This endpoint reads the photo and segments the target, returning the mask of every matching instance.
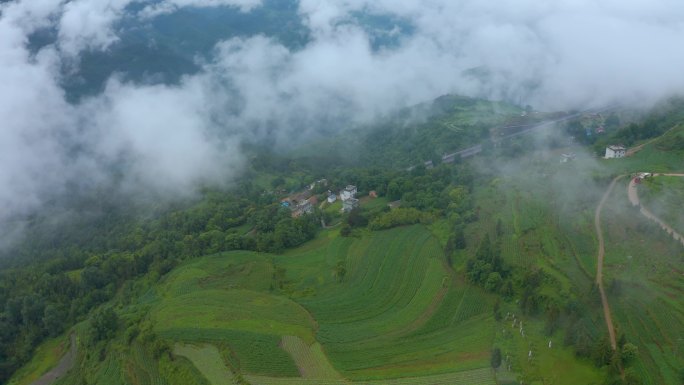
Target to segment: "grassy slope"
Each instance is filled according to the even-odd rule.
[[[33,356],[31,361],[14,374],[8,385],[27,385],[38,379],[45,373],[57,365],[58,361],[68,349],[69,345],[69,340],[67,335],[48,340],[39,346]]]
[[[659,228],[629,206],[624,184],[613,193],[611,204],[607,208],[607,249],[605,270],[607,283],[618,282],[608,295],[619,332],[626,334],[629,341],[636,344],[639,349],[639,359],[633,364],[645,384],[677,383],[678,370],[684,365],[684,339],[684,304],[679,300],[684,293],[684,270],[681,266],[684,255],[684,250]]]
[[[470,238],[476,238],[486,231],[493,235],[496,218],[501,219],[506,234],[502,242],[502,252],[507,261],[523,266],[539,266],[549,275],[545,284],[560,287],[562,296],[585,296],[595,274],[596,247],[591,223],[593,210],[610,175],[643,171],[663,172],[684,170],[684,157],[680,152],[665,150],[658,146],[664,138],[647,145],[633,157],[616,160],[593,160],[579,158],[576,162],[561,164],[533,156],[520,166],[524,171],[515,170],[478,190],[482,213]],[[616,188],[604,215],[607,230],[605,281],[609,287],[614,278],[620,282],[608,294],[618,331],[639,347],[639,357],[632,365],[645,384],[676,383],[676,369],[682,367],[684,343],[684,309],[680,300],[684,284],[681,266],[683,251],[658,228],[649,223],[628,206],[624,185]],[[570,383],[590,383],[597,380],[596,371],[588,364],[582,366],[565,353],[547,349],[549,339],[558,347],[562,336],[557,334],[545,339],[541,334],[542,326],[529,321],[526,330],[527,339],[523,341],[508,323],[509,333],[497,333],[497,342],[503,346],[504,354],[517,349],[517,357],[511,364],[529,380],[540,379],[552,383],[572,379]],[[597,338],[604,333],[603,319],[592,314],[590,324]],[[676,217],[682,206],[668,212]],[[528,360],[528,349],[532,350],[534,359]],[[667,135],[680,135],[681,128]],[[527,329],[537,327],[538,335]]]
[[[639,358],[633,365],[644,384],[677,383],[678,372],[684,365],[684,304],[679,300],[684,292],[684,270],[681,265],[684,260],[684,249],[659,228],[647,220],[635,210],[630,210],[624,186],[614,192],[613,204],[607,208],[614,213],[608,223],[607,266],[606,271],[608,282],[614,278],[621,283],[615,292],[612,306],[618,329],[624,331],[630,341],[639,346]],[[647,171],[651,172],[684,171],[684,149],[667,147],[684,136],[684,127],[680,125],[660,138],[645,146],[643,150],[631,157],[620,162],[627,171]],[[682,219],[681,206],[675,205],[662,215]],[[674,191],[681,187],[680,182],[673,182]],[[660,208],[648,205],[651,210]],[[650,198],[647,193],[645,206]]]
[[[467,255],[472,255],[483,236],[488,233],[492,239],[501,243],[502,256],[509,264],[527,269],[540,268],[546,273],[541,292],[552,299],[581,298],[589,292],[595,271],[595,247],[592,229],[593,208],[599,197],[598,192],[590,188],[593,163],[589,158],[580,158],[575,163],[563,164],[545,158],[546,154],[533,154],[515,162],[516,169],[503,169],[496,177],[479,184],[475,192],[480,220],[469,227],[467,234],[469,251],[455,261],[455,268],[463,269]],[[520,309],[512,303],[502,303],[503,316],[510,312],[511,317],[498,323],[495,344],[501,348],[505,360],[498,375],[499,379],[510,378],[532,383],[573,384],[599,384],[603,374],[587,361],[577,359],[570,350],[563,346],[563,332],[557,331],[549,337],[544,329],[544,323],[535,318],[520,314]],[[603,331],[600,314],[587,314],[595,336],[599,338]],[[513,313],[518,321],[523,320],[525,337],[521,335],[518,325],[512,329]],[[588,180],[586,185],[577,185],[578,173]],[[496,227],[497,221],[501,222],[502,234],[497,234]],[[490,168],[489,163],[480,166]],[[547,347],[552,340],[552,349]],[[509,365],[514,373],[508,372]]]

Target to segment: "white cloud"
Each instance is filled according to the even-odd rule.
[[[61,15],[58,28],[60,49],[66,56],[75,57],[85,50],[105,50],[112,44],[120,40],[114,26],[124,15],[126,7],[133,3],[141,2],[141,0],[72,0],[61,5]],[[237,7],[243,12],[247,12],[261,5],[262,0],[163,0],[144,7],[137,15],[144,19],[174,12],[184,7],[213,7],[224,6]]]
[[[485,66],[493,72],[493,82],[482,86],[481,93],[495,97],[510,97],[515,100],[523,98],[542,107],[555,108],[606,103],[626,96],[650,102],[666,93],[684,89],[684,76],[676,73],[684,62],[684,51],[675,48],[684,37],[683,25],[684,4],[670,0],[648,1],[582,0],[545,1],[541,0],[462,1],[430,0],[426,1],[362,0],[348,0],[336,2],[322,2],[314,0],[301,0],[300,11],[309,25],[320,36],[339,33],[340,25],[352,12],[361,11],[395,15],[409,20],[416,27],[415,36],[407,38],[400,50],[408,47],[415,40],[429,41],[440,48],[439,54],[449,56],[454,68]],[[463,87],[458,78],[454,78],[450,88],[456,92],[473,92],[467,87]],[[424,65],[432,61],[432,57],[426,56],[406,65]],[[524,85],[531,82],[539,83],[540,87],[533,93],[525,90]]]
[[[81,106],[84,121],[89,125],[88,141],[94,153],[108,164],[119,164],[124,172],[126,187],[140,192],[139,186],[163,195],[173,192],[187,193],[192,191],[197,185],[222,183],[240,167],[242,160],[237,148],[238,143],[234,139],[217,136],[212,128],[209,96],[196,79],[189,79],[179,86],[166,86],[162,85],[142,86],[123,84],[116,80],[111,80],[104,93]]]
[[[59,32],[59,44],[62,51],[72,57],[77,55],[84,50],[104,50],[119,39],[112,25],[121,18],[124,8],[133,0],[75,0],[65,3],[58,28]]]
[[[180,8],[189,7],[207,8],[212,7],[226,6],[239,8],[242,12],[246,12],[250,11],[254,8],[262,5],[262,0],[165,0],[158,3],[147,6],[140,12],[140,16],[144,18],[150,18],[174,12]]]
[[[60,84],[60,68],[87,50],[105,50],[118,40],[116,24],[132,0],[18,0],[0,5],[0,144],[0,219],[38,207],[47,195],[60,191],[69,180],[102,180],[113,166],[124,172],[125,186],[172,194],[192,190],[196,184],[229,180],[244,161],[236,146],[241,138],[274,140],[278,143],[296,142],[312,130],[338,128],[366,122],[405,106],[415,104],[449,93],[506,98],[549,109],[578,108],[621,100],[645,103],[684,89],[684,51],[677,48],[684,39],[684,3],[669,0],[597,1],[504,0],[498,1],[466,0],[380,0],[300,1],[299,11],[311,32],[311,40],[303,47],[292,50],[262,35],[219,42],[213,56],[198,74],[185,77],[178,85],[153,85],[111,80],[103,93],[76,105],[67,102]],[[374,50],[365,27],[354,23],[351,14],[359,11],[393,15],[413,25],[413,34],[398,37],[397,45]],[[165,0],[138,15],[172,11],[180,7],[235,6],[246,12],[262,4],[257,0]],[[27,47],[29,34],[48,25],[58,29],[58,41],[33,55]],[[463,75],[464,70],[477,67],[488,69],[490,75],[485,81]]]

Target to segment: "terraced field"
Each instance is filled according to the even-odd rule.
[[[432,375],[456,376],[459,372],[487,368],[494,330],[491,314],[491,298],[481,291],[454,280],[445,269],[441,245],[422,225],[367,234],[360,238],[342,238],[330,231],[300,248],[279,256],[245,252],[237,252],[195,260],[173,271],[155,291],[146,295],[146,302],[152,305],[151,316],[157,333],[164,338],[201,347],[190,351],[186,345],[175,353],[196,362],[192,357],[209,352],[206,344],[224,344],[228,346],[238,371],[259,383],[311,380],[340,382],[407,377],[413,378]],[[334,276],[333,271],[341,263],[347,271],[342,279]],[[214,372],[195,364],[202,373]]]
[[[442,300],[435,304],[432,300],[444,289],[455,289],[442,263],[442,252],[438,241],[419,225],[374,234],[368,239],[350,246],[346,262],[350,278],[336,287],[313,298],[301,299],[302,304],[309,309],[319,325],[317,337],[324,347],[335,367],[348,378],[364,380],[389,377],[427,374],[455,369],[486,366],[491,337],[486,331],[469,330],[466,324],[461,324],[459,331],[444,327],[431,330],[424,329],[424,324],[443,311]],[[478,300],[479,306],[486,312],[487,297]],[[475,310],[472,314],[465,314],[464,321],[483,312]],[[417,322],[426,312],[430,313],[427,319]],[[458,355],[467,351],[470,359]]]
[[[168,382],[161,376],[156,363],[148,353],[143,348],[140,344],[135,343],[131,348],[130,354],[124,365],[124,371],[127,382],[128,383],[143,385],[168,385]]]

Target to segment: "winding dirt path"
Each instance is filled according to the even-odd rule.
[[[649,219],[654,221],[665,231],[684,246],[684,236],[676,231],[669,225],[658,217],[645,207],[641,205],[638,194],[637,185],[634,179],[632,179],[627,188],[627,192],[629,199],[633,206],[640,206],[640,213]],[[658,174],[653,174],[653,177],[660,176],[667,176],[684,177],[684,173],[660,173]]]
[[[626,175],[621,175],[614,178],[602,198],[596,209],[594,221],[599,244],[598,251],[596,281],[600,293],[604,314],[604,316],[608,330],[610,342],[612,349],[616,350],[617,346],[615,332],[610,309],[606,293],[605,292],[603,282],[603,264],[605,252],[605,247],[603,235],[600,223],[600,216],[603,207],[614,187],[619,180]]]
[[[49,385],[53,383],[68,372],[73,366],[75,362],[77,353],[77,347],[75,334],[72,333],[70,337],[70,349],[60,360],[56,366],[31,384],[32,385]]]

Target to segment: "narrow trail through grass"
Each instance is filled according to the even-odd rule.
[[[598,239],[597,271],[596,276],[596,282],[598,286],[600,294],[606,323],[609,335],[610,343],[613,350],[616,350],[617,346],[615,332],[610,309],[606,293],[605,292],[603,282],[603,265],[605,253],[605,248],[604,239],[600,223],[600,217],[603,207],[617,182],[626,175],[621,175],[614,178],[602,198],[596,209],[594,219],[596,232]]]

